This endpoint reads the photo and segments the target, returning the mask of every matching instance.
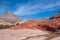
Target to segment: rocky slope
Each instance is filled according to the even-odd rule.
[[[49,18],[45,18],[41,19],[31,20],[21,21],[21,23],[19,22],[15,23],[17,24],[7,29],[4,29],[0,30],[0,40],[60,40],[60,11],[59,13]],[[13,31],[13,29],[14,29],[14,30]]]
[[[0,25],[14,25],[11,23],[9,23],[2,20],[0,20]]]
[[[7,11],[2,15],[0,16],[0,20],[4,20],[4,21],[12,23],[15,23],[22,20],[20,19],[15,15],[12,13],[8,11]]]
[[[52,34],[54,33],[49,33],[46,31],[44,31],[36,29],[35,30],[33,29],[21,29],[15,30],[3,29],[5,30],[0,30],[0,40],[60,40],[60,35]]]
[[[59,13],[49,18],[46,18],[34,20],[29,20],[19,25],[16,25],[10,28],[11,29],[23,29],[27,28],[32,29],[41,29],[46,30],[53,31],[53,32],[57,30],[60,30],[60,15],[59,17],[60,13],[59,11]],[[56,16],[57,16],[57,17],[56,18]]]

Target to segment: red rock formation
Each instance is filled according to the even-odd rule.
[[[49,18],[46,18],[34,20],[29,20],[26,22],[22,24],[13,26],[14,27],[8,28],[11,29],[36,29],[49,30],[54,30],[52,31],[57,30],[58,26],[59,24],[60,26],[60,11],[59,13]]]
[[[60,12],[58,12],[58,14],[53,15],[55,16],[50,17],[50,19],[56,18],[60,18]]]

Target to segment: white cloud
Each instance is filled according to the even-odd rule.
[[[18,15],[29,15],[34,14],[39,12],[36,10],[38,6],[36,5],[35,5],[31,7],[26,6],[22,6],[18,7],[16,11],[14,13]],[[34,11],[34,9],[35,9],[35,10]]]
[[[23,16],[24,15],[30,15],[35,14],[41,12],[48,11],[46,10],[50,11],[51,11],[52,8],[52,12],[54,9],[54,7],[59,6],[60,6],[60,1],[58,1],[55,3],[45,4],[47,5],[43,4],[43,5],[39,3],[40,4],[37,4],[31,5],[31,2],[27,3],[29,4],[23,5],[19,5],[15,11],[14,13],[17,15]],[[50,9],[50,10],[49,10],[49,9]]]

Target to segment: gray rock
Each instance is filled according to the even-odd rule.
[[[20,19],[15,15],[12,13],[8,11],[7,11],[2,15],[0,16],[0,20],[4,20],[4,21],[12,23],[15,23],[22,20]]]
[[[57,34],[60,34],[60,30],[58,30],[54,32]]]

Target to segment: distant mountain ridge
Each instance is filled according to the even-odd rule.
[[[15,23],[19,21],[21,21],[21,19],[20,19],[14,14],[9,11],[7,11],[2,15],[0,16],[0,20],[3,20],[10,23]]]

